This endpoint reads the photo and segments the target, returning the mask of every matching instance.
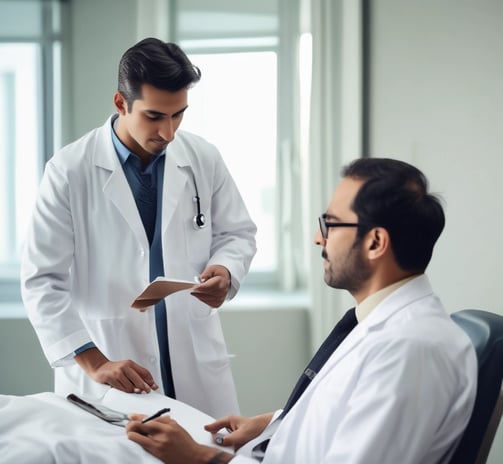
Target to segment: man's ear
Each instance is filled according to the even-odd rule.
[[[387,230],[381,227],[375,227],[369,231],[365,240],[366,245],[367,255],[369,259],[376,259],[382,256],[386,253],[391,249],[390,239],[389,234]]]
[[[114,95],[113,98],[113,102],[116,109],[119,114],[123,116],[127,113],[128,109],[127,101],[121,93],[117,91]]]

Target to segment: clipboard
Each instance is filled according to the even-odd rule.
[[[101,419],[114,425],[125,427],[125,426],[129,420],[128,416],[124,413],[117,411],[102,405],[102,404],[93,403],[89,401],[86,401],[76,395],[72,393],[67,395],[66,399],[79,407]]]

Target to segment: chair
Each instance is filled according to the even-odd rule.
[[[478,361],[478,385],[474,409],[470,420],[450,464],[485,464],[503,412],[503,392],[502,388],[503,370],[503,316],[485,311],[472,309],[466,309],[451,314],[452,320],[467,333],[474,345]]]

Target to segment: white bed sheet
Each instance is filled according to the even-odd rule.
[[[7,464],[63,464],[78,463],[82,464],[139,463],[143,464],[160,463],[158,459],[148,453],[135,443],[127,439],[124,428],[105,422],[53,393],[46,392],[38,394],[23,396],[0,395],[0,462]],[[131,395],[111,389],[105,396],[106,400],[103,404],[126,413],[136,412],[150,414],[164,406],[171,407],[171,414],[179,423],[187,428],[196,441],[206,444],[212,444],[210,434],[201,427],[205,424],[211,422],[212,418],[183,403],[170,399],[158,394],[140,395]]]

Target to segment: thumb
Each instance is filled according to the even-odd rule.
[[[198,276],[200,282],[203,283],[212,277],[213,277],[213,274],[210,270],[209,272],[208,268],[201,272],[202,273]]]

